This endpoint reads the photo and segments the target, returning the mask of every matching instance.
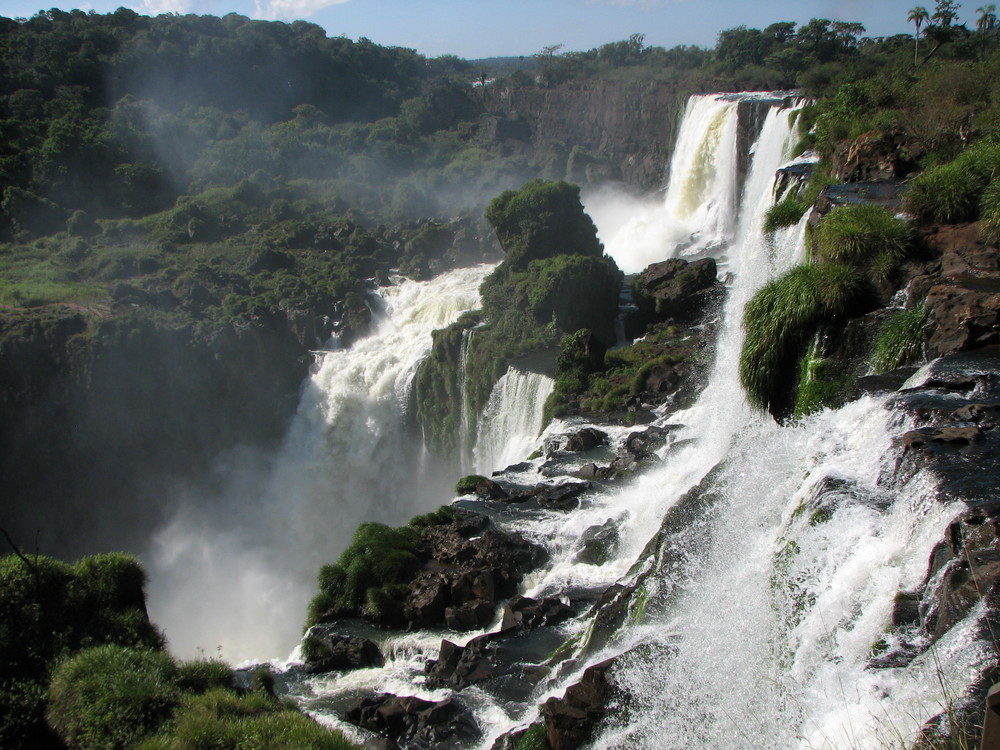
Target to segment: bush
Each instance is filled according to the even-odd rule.
[[[245,748],[267,748],[271,750],[347,750],[355,747],[340,734],[325,729],[308,717],[296,711],[287,709],[263,693],[256,692],[240,695],[228,690],[214,689],[200,696],[189,698],[178,711],[171,727],[161,735],[149,738],[139,745],[140,750],[241,750]]]
[[[896,311],[885,322],[873,348],[871,366],[875,373],[886,372],[917,361],[922,352],[926,314],[923,304],[915,307]]]
[[[925,170],[910,183],[905,202],[906,208],[920,219],[927,222],[950,223],[976,220],[979,215],[982,198],[987,187],[1000,172],[1000,143],[984,140],[974,144],[950,162]]]
[[[137,649],[113,645],[105,645],[85,650],[64,662],[54,672],[50,686],[47,716],[50,725],[70,747],[88,750],[113,750],[132,746],[145,735],[154,731],[169,718],[181,697],[176,684],[177,668],[166,652]]]
[[[230,666],[221,660],[213,660],[200,659],[184,662],[179,665],[177,683],[182,690],[194,693],[203,693],[215,688],[229,688],[233,686],[234,674]]]
[[[746,305],[743,322],[746,334],[739,365],[740,380],[751,404],[781,416],[787,407],[782,400],[787,394],[789,381],[797,374],[797,363],[803,354],[805,346],[819,322],[856,311],[864,295],[865,287],[862,275],[854,268],[839,264],[800,265],[763,287]]]
[[[982,234],[987,240],[996,241],[1000,236],[1000,178],[992,179],[984,190],[980,199],[979,214],[982,225]]]
[[[809,206],[797,198],[790,196],[775,204],[767,211],[763,226],[763,231],[768,234],[772,233],[783,227],[794,226],[799,222]]]
[[[893,216],[885,209],[876,205],[864,204],[843,206],[835,209],[823,217],[813,237],[813,253],[816,260],[848,264],[861,268],[869,266],[877,258],[884,256],[896,264],[905,257],[912,243],[913,233],[909,225]]]
[[[365,615],[380,622],[389,622],[400,619],[402,612],[399,602],[394,608],[386,609],[386,599],[377,592],[369,598],[369,590],[382,588],[388,585],[409,583],[419,567],[420,530],[410,527],[390,527],[380,523],[368,522],[360,525],[355,532],[351,545],[343,552],[336,564],[323,566],[318,575],[320,594],[310,605],[307,627],[334,616]]]

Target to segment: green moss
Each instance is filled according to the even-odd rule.
[[[830,360],[817,356],[818,341],[814,341],[808,352],[802,359],[800,365],[800,376],[796,393],[796,400],[793,412],[796,418],[827,408],[836,407],[841,403],[853,380],[849,373],[841,371]]]
[[[531,725],[518,741],[516,746],[516,750],[546,750],[550,747],[547,740],[545,723],[539,722]]]
[[[871,361],[871,367],[877,373],[886,372],[916,362],[922,354],[926,315],[925,308],[922,304],[912,308],[899,310],[893,313],[884,323],[874,346]]]
[[[455,491],[457,495],[464,495],[473,493],[481,482],[488,481],[486,477],[479,475],[469,475],[460,479],[456,484]]]

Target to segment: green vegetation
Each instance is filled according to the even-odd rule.
[[[876,205],[843,205],[824,216],[812,238],[812,251],[814,260],[821,262],[845,263],[862,269],[867,268],[880,256],[884,256],[894,263],[901,261],[907,254],[912,243],[913,232],[908,224],[894,217],[885,209]]]
[[[491,202],[485,214],[495,228],[507,257],[481,285],[482,313],[464,318],[449,328],[435,333],[431,356],[421,364],[414,387],[417,410],[429,446],[443,455],[458,448],[459,430],[463,412],[471,419],[470,434],[474,434],[476,416],[482,411],[496,382],[507,371],[510,361],[518,357],[555,350],[562,336],[586,327],[610,343],[622,277],[614,261],[604,255],[593,224],[580,203],[578,187],[562,181],[549,182],[534,179],[517,191],[506,191]]]
[[[50,696],[47,717],[50,725],[69,747],[93,750],[111,750],[132,746],[143,736],[152,732],[169,718],[178,704],[181,695],[176,685],[177,667],[165,651],[142,650],[115,645],[105,645],[84,650],[61,664],[54,671],[49,691]]]
[[[923,304],[896,311],[886,321],[875,344],[871,361],[871,367],[877,373],[886,372],[918,361],[922,354],[926,314]]]
[[[978,219],[981,209],[985,209],[986,218],[990,217],[990,201],[984,197],[987,189],[1000,169],[1000,144],[991,140],[982,140],[974,144],[951,161],[931,167],[916,177],[911,183],[906,198],[907,209],[924,222],[952,223]]]
[[[189,663],[178,667],[166,652],[115,646],[101,646],[84,650],[57,666],[52,679],[48,712],[49,723],[68,747],[81,750],[115,750],[131,746],[148,750],[238,750],[252,746],[290,750],[346,750],[355,747],[339,734],[325,729],[298,711],[276,700],[266,680],[249,692],[232,688],[232,671],[217,662]]]
[[[0,558],[0,663],[4,664],[0,684],[0,745],[11,748],[45,746],[44,703],[50,672],[55,664],[84,648],[106,644],[152,649],[162,648],[163,638],[147,619],[143,589],[146,574],[132,555],[114,553],[84,558],[74,566],[46,557],[8,555]]]
[[[455,489],[456,495],[465,495],[475,492],[477,486],[482,482],[487,481],[486,477],[479,475],[468,475],[458,480]]]
[[[838,372],[835,363],[818,355],[818,341],[814,340],[807,353],[802,359],[800,365],[800,375],[796,392],[793,413],[794,417],[801,417],[837,403],[837,397],[841,397],[851,379],[846,374]]]
[[[388,623],[402,620],[402,608],[400,592],[405,590],[420,564],[420,531],[412,527],[390,527],[380,523],[368,522],[360,525],[354,534],[351,545],[342,553],[337,563],[323,566],[318,575],[320,593],[310,604],[307,627],[331,618],[362,614],[376,621]]]
[[[544,722],[538,722],[532,724],[516,743],[516,750],[547,750],[549,747],[546,734],[546,728]]]
[[[863,277],[855,268],[841,264],[800,265],[765,286],[746,305],[743,322],[746,336],[740,360],[740,379],[751,404],[781,416],[787,411],[786,401],[791,390],[789,380],[819,322],[859,312],[863,307],[866,291]]]
[[[766,234],[770,234],[784,227],[796,225],[801,219],[810,205],[794,196],[789,196],[775,204],[767,211],[762,229]]]

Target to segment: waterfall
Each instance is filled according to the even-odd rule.
[[[446,273],[428,282],[404,281],[378,291],[382,301],[373,334],[349,348],[319,353],[316,371],[304,385],[297,414],[278,456],[232,455],[218,467],[222,489],[211,497],[191,490],[178,500],[177,510],[166,520],[145,556],[151,573],[149,596],[152,619],[164,627],[174,653],[192,657],[200,652],[219,653],[229,661],[287,656],[296,642],[319,566],[336,560],[358,525],[368,520],[401,525],[413,515],[431,510],[449,497],[455,480],[425,464],[420,441],[409,434],[404,417],[414,368],[430,349],[432,331],[446,326],[479,304],[478,286],[492,267],[483,266]]]
[[[542,428],[542,410],[546,400],[553,390],[554,382],[551,378],[537,373],[525,372],[511,367],[495,385],[488,402],[479,418],[476,443],[474,451],[475,471],[486,475],[527,458],[538,447],[538,438]]]

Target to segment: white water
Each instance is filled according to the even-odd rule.
[[[631,697],[616,708],[594,748],[903,748],[927,719],[944,709],[990,660],[990,649],[973,639],[974,615],[905,668],[873,670],[864,668],[889,624],[895,594],[916,589],[926,573],[930,552],[959,507],[940,503],[933,488],[919,481],[889,490],[879,484],[893,469],[892,437],[904,431],[872,398],[814,416],[793,427],[781,427],[747,407],[737,379],[741,309],[760,285],[804,259],[804,222],[765,240],[760,226],[771,199],[770,180],[792,142],[786,110],[772,109],[761,133],[744,193],[735,241],[725,249],[725,268],[735,276],[725,306],[714,371],[696,406],[669,419],[682,425],[663,452],[664,462],[625,491],[598,498],[568,518],[553,515],[527,523],[522,532],[549,545],[554,564],[531,578],[528,595],[551,595],[572,586],[599,588],[631,577],[628,569],[672,505],[722,460],[723,466],[710,482],[720,498],[691,523],[680,524],[666,546],[667,568],[645,582],[646,616],[618,634],[607,647],[535,692],[533,705],[563,693],[588,664],[640,647],[615,669],[615,679]],[[619,554],[600,567],[574,562],[582,531],[612,518],[622,536]],[[826,494],[823,514],[809,500],[828,477],[847,482],[852,491]],[[485,750],[495,735],[538,718],[531,706],[491,733],[481,746]],[[569,636],[587,624],[578,622],[566,629]]]
[[[610,243],[598,217],[603,240],[625,270],[696,248],[721,255],[723,272],[732,274],[711,381],[695,406],[669,419],[681,425],[661,453],[664,462],[623,490],[594,497],[570,514],[540,511],[513,522],[523,534],[549,548],[551,563],[525,581],[527,596],[555,594],[574,587],[598,589],[635,576],[629,570],[669,509],[722,461],[711,481],[719,496],[693,523],[679,525],[667,545],[668,568],[645,583],[649,604],[645,616],[625,628],[600,652],[587,655],[573,670],[541,685],[522,708],[498,704],[474,686],[461,693],[484,727],[483,750],[502,732],[537,719],[536,705],[575,682],[587,665],[642,645],[647,652],[625,658],[614,675],[633,697],[617,712],[594,745],[600,748],[897,748],[969,680],[988,655],[971,637],[971,621],[960,625],[906,668],[865,670],[872,647],[884,636],[896,592],[915,589],[926,571],[928,553],[957,509],[939,503],[932,488],[918,480],[882,496],[892,438],[906,427],[891,423],[878,401],[867,399],[784,428],[748,408],[736,379],[742,306],[762,284],[803,259],[803,225],[762,238],[759,225],[771,199],[771,178],[794,141],[787,110],[771,109],[758,140],[738,212],[716,210],[727,202],[735,204],[735,143],[721,134],[735,134],[733,102],[697,98],[688,111],[685,137],[697,144],[699,163],[675,161],[669,198]],[[311,681],[304,706],[329,718],[324,701],[373,690],[441,699],[448,691],[428,691],[422,680],[424,661],[436,656],[439,633],[394,638],[386,667]],[[476,467],[484,471],[523,459],[536,443],[508,446],[501,437],[534,435],[528,398],[518,394],[526,376],[511,372],[493,393],[498,402],[477,437]],[[603,566],[575,562],[583,531],[612,518],[621,535],[619,551]],[[332,511],[330,521],[294,541],[296,556],[319,534],[350,533],[357,521]],[[820,516],[815,494],[828,476],[845,483],[851,491],[826,493]],[[302,429],[303,443],[329,427],[314,414]],[[318,493],[340,492],[320,485],[343,477],[333,468],[316,478]],[[377,474],[386,467],[373,449],[361,451]],[[583,618],[564,626],[567,637],[587,629]],[[284,613],[297,627],[303,607]],[[714,180],[725,173],[732,183],[720,186]],[[336,557],[324,549],[322,563]],[[376,424],[363,428],[382,435]],[[284,480],[298,471],[292,463]]]
[[[555,381],[545,375],[522,371],[511,367],[496,384],[479,420],[474,455],[475,472],[488,475],[494,471],[524,460],[538,447],[542,424],[542,411],[546,400],[553,390]]]
[[[418,441],[409,436],[404,421],[410,383],[417,365],[430,349],[432,331],[446,326],[479,304],[478,285],[492,268],[483,266],[450,272],[426,283],[405,281],[379,291],[381,303],[374,334],[349,348],[320,354],[318,367],[303,389],[298,411],[284,445],[276,457],[234,456],[219,471],[226,488],[212,497],[191,493],[179,500],[177,510],[158,532],[146,557],[150,570],[149,600],[152,619],[164,628],[173,652],[188,658],[202,652],[231,660],[285,658],[298,640],[319,566],[336,560],[359,523],[372,520],[395,525],[450,500],[455,479],[429,466]]]
[[[663,201],[657,204],[646,203],[637,209],[633,201],[620,202],[613,200],[588,200],[587,209],[594,218],[607,253],[613,257],[625,273],[637,273],[652,263],[680,255],[710,254],[731,241],[735,227],[737,153],[730,145],[736,143],[738,102],[733,99],[708,95],[691,97],[687,105],[670,168],[670,179]]]

